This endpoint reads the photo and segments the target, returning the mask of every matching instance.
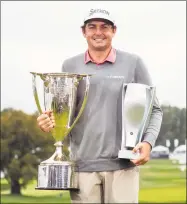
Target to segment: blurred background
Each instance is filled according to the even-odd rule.
[[[36,127],[36,119],[38,115],[32,91],[32,79],[29,71],[44,72],[60,72],[63,61],[67,58],[86,51],[87,45],[80,28],[86,12],[91,8],[101,8],[110,10],[116,20],[117,32],[112,45],[118,49],[137,54],[142,58],[147,66],[157,90],[157,96],[161,104],[164,115],[161,130],[156,144],[151,153],[151,160],[140,169],[140,203],[186,203],[186,1],[135,1],[113,2],[92,1],[88,2],[78,1],[24,1],[1,1],[1,170],[1,203],[29,203],[33,202],[50,203],[70,203],[68,192],[52,191],[36,191],[37,166],[42,161],[51,156],[54,151],[54,141],[50,133],[43,133]]]

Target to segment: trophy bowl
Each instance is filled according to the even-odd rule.
[[[55,145],[56,149],[53,155],[49,159],[42,161],[38,167],[38,180],[36,189],[41,190],[78,190],[77,175],[75,169],[76,167],[75,162],[66,157],[63,151],[64,140],[68,137],[68,135],[80,117],[86,105],[89,90],[90,82],[90,75],[83,74],[65,73],[66,72],[58,73],[42,73],[30,72],[32,76],[33,93],[38,110],[41,114],[45,111],[51,111],[54,117],[55,121],[55,125],[51,132],[53,137],[55,141]],[[77,98],[77,91],[79,84],[83,80],[85,84],[84,96],[83,100],[82,105],[76,117],[75,118],[75,113]],[[41,104],[44,104],[42,109]]]

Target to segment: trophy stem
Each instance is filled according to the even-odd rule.
[[[53,145],[56,146],[56,149],[53,155],[48,159],[40,163],[42,164],[46,164],[53,163],[54,165],[54,163],[58,164],[56,163],[61,163],[63,161],[68,161],[68,159],[63,153],[63,143],[60,141],[57,142]]]

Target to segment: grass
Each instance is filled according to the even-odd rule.
[[[151,160],[150,162],[140,168],[140,187],[139,202],[142,203],[186,203],[186,171],[181,171],[176,164],[172,164],[170,160]],[[5,179],[1,179],[1,203],[61,203],[70,203],[69,191],[55,191],[35,190],[36,185],[36,181],[32,181],[27,185],[26,189],[22,189],[22,196],[16,196],[10,195],[10,190],[8,185]]]
[[[147,189],[143,189],[140,191],[140,195],[139,198],[140,202],[145,203],[186,203],[186,191],[185,187],[170,188],[164,187],[166,188],[159,188]]]

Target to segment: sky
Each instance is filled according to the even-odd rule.
[[[182,109],[186,107],[186,1],[98,1],[23,1],[1,1],[1,110],[9,107],[21,110],[29,114],[37,111],[33,95],[32,86],[32,77],[29,71],[40,72],[61,72],[61,67],[64,60],[68,58],[83,52],[87,50],[87,44],[85,39],[82,35],[80,27],[87,12],[92,8],[101,8],[110,11],[115,19],[117,26],[117,32],[113,40],[113,47],[128,52],[138,55],[142,58],[147,67],[157,91],[157,96],[161,104],[176,106]]]

